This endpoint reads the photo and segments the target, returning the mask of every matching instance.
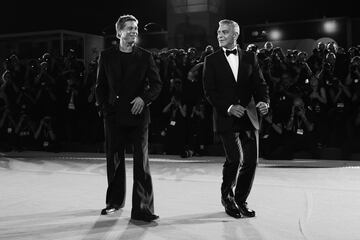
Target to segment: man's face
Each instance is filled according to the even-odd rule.
[[[231,25],[225,24],[220,24],[220,25],[217,31],[217,37],[219,44],[220,47],[223,47],[228,49],[232,48],[236,45],[236,41],[238,36],[238,33],[235,32],[233,27]]]
[[[117,33],[117,37],[121,40],[127,43],[132,44],[136,42],[137,37],[138,33],[138,29],[137,22],[135,21],[127,21],[126,23],[125,21],[124,27],[123,29],[119,29]]]
[[[326,48],[325,43],[321,42],[319,42],[318,45],[318,49],[323,50]]]
[[[268,50],[273,49],[273,44],[270,42],[266,42],[264,46],[266,50],[267,49]]]

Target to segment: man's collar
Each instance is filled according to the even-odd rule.
[[[229,49],[222,47],[222,48],[225,53],[226,50],[230,50],[231,51],[238,48],[236,47],[238,46],[233,47],[235,48]]]
[[[234,54],[236,56],[238,53],[237,47],[234,47],[234,48],[230,50],[230,49],[223,48],[223,50],[226,56],[228,56],[232,54]]]

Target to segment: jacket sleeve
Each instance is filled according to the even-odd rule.
[[[105,70],[105,66],[103,53],[101,53],[99,59],[98,65],[96,82],[95,89],[96,105],[100,107],[102,110],[106,107],[107,103],[108,94],[108,82]]]
[[[226,97],[220,95],[218,90],[216,86],[216,74],[215,69],[216,67],[214,61],[213,61],[208,57],[206,57],[204,62],[203,73],[203,81],[204,93],[206,98],[209,102],[217,111],[217,112],[222,114],[227,115],[227,111],[228,109],[233,103],[228,101],[228,98],[224,98]]]
[[[146,105],[150,105],[152,101],[154,101],[159,95],[161,91],[162,87],[162,82],[159,73],[158,69],[153,58],[151,54],[149,54],[148,63],[148,68],[146,73],[147,81],[148,79],[148,84],[145,88],[144,93],[140,96],[143,100],[145,104]]]

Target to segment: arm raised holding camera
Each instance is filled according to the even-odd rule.
[[[300,107],[295,107],[297,108],[294,110],[298,112],[296,113],[301,119],[305,125],[306,129],[310,132],[314,129],[314,124],[308,120],[304,106],[298,106]]]

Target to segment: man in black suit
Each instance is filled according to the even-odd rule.
[[[267,114],[269,105],[268,88],[259,67],[255,53],[242,51],[237,45],[236,42],[240,32],[239,25],[235,22],[231,20],[220,20],[217,34],[217,38],[219,43],[220,49],[205,58],[203,78],[205,96],[213,107],[214,126],[214,130],[218,133],[223,144],[226,156],[226,160],[223,166],[223,179],[221,187],[222,203],[225,208],[225,212],[229,215],[236,218],[244,217],[254,217],[256,212],[248,208],[246,201],[251,189],[258,160],[258,135],[259,123],[258,110],[262,116]]]
[[[135,45],[138,33],[138,21],[133,15],[125,15],[120,17],[116,23],[116,29],[117,37],[120,41],[118,47],[111,48],[104,51],[100,54],[96,86],[96,99],[104,119],[106,150],[108,187],[106,197],[106,206],[100,214],[104,215],[112,213],[124,206],[126,181],[125,170],[125,145],[130,142],[133,146],[133,187],[131,219],[140,220],[149,222],[159,218],[154,213],[153,193],[152,180],[149,167],[148,148],[148,126],[150,121],[149,104],[156,99],[161,90],[162,84],[156,65],[151,53]]]

